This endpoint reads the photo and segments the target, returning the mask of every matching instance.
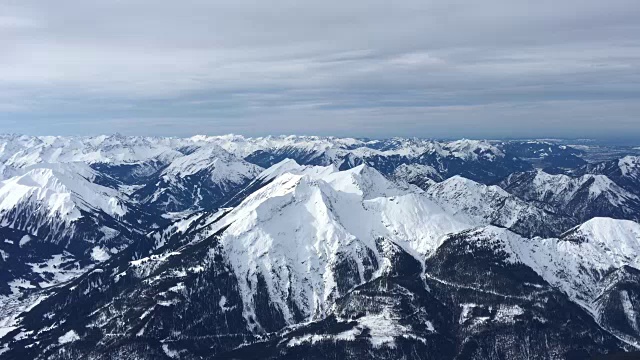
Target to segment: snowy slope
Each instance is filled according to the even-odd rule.
[[[0,137],[0,161],[6,165],[21,168],[40,163],[71,162],[84,162],[89,164],[98,163],[109,163],[114,164],[142,162],[155,158],[174,158],[182,154],[175,149],[183,142],[166,138],[130,137],[118,135],[90,137],[63,137],[49,136],[35,137],[6,135]]]
[[[240,285],[247,317],[251,317],[254,306],[252,295],[260,278],[265,280],[271,298],[289,321],[294,317],[289,301],[306,317],[322,314],[334,298],[340,294],[336,272],[346,264],[353,264],[352,273],[357,279],[354,285],[372,276],[373,271],[381,267],[383,262],[377,247],[377,240],[381,238],[389,239],[419,258],[435,249],[445,234],[469,227],[468,219],[449,215],[441,207],[419,194],[403,193],[373,169],[364,166],[354,169],[320,176],[283,174],[250,196],[202,236],[228,226],[222,235],[221,242],[236,273]]]
[[[639,212],[640,197],[631,190],[638,159],[627,157],[573,177],[537,172],[514,174],[499,186],[487,186],[516,171],[525,171],[531,164],[513,155],[515,151],[542,160],[563,149],[552,164],[573,169],[580,154],[547,144],[510,144],[475,140],[439,141],[400,138],[380,140],[303,136],[248,138],[236,135],[191,137],[187,139],[109,136],[79,138],[7,136],[0,137],[0,247],[0,284],[0,351],[12,358],[163,358],[224,358],[227,350],[236,358],[258,356],[306,358],[310,355],[356,358],[406,356],[411,348],[416,359],[438,354],[447,359],[529,358],[532,353],[551,358],[589,356],[640,344],[640,223],[612,218],[634,218]]]
[[[245,187],[240,191],[239,191],[224,205],[231,207],[238,205],[242,201],[251,194],[260,189],[274,180],[278,177],[284,174],[308,175],[314,178],[320,177],[331,174],[338,171],[337,167],[333,164],[324,166],[299,165],[295,160],[287,158],[265,169],[259,174]]]
[[[190,154],[176,158],[155,177],[151,178],[149,183],[137,191],[132,195],[142,204],[156,207],[164,211],[178,211],[204,209],[211,210],[221,205],[234,195],[241,188],[254,179],[262,169],[241,159],[236,157],[216,145],[212,145],[196,150]]]
[[[606,218],[595,218],[567,232],[561,238],[523,238],[505,229],[486,227],[475,230],[470,245],[479,248],[467,250],[479,254],[481,249],[488,249],[497,254],[502,254],[505,262],[513,264],[524,264],[533,270],[544,280],[567,295],[574,302],[585,309],[598,321],[605,318],[601,305],[600,296],[616,286],[626,277],[616,275],[628,267],[640,269],[640,224],[631,221]],[[635,346],[640,346],[639,338],[640,334],[636,329],[635,334],[627,341]],[[614,315],[614,310],[607,309],[609,315]],[[624,309],[618,310],[623,313]]]
[[[416,164],[401,164],[392,174],[391,178],[398,183],[406,187],[408,184],[415,185],[424,190],[425,190],[437,182],[443,179],[436,169],[431,166]]]
[[[96,184],[89,181],[97,173],[85,164],[69,163],[47,164],[43,163],[29,167],[24,174],[0,182],[0,226],[23,231],[42,242],[56,244],[80,259],[91,260],[91,251],[98,245],[111,252],[116,252],[139,240],[142,233],[168,222],[154,214],[141,209],[126,196],[114,189]]]
[[[627,156],[618,160],[618,166],[623,177],[629,178],[636,181],[640,180],[640,156]]]
[[[248,177],[253,177],[259,168],[242,160],[237,158],[218,146],[209,146],[197,150],[192,153],[174,160],[162,171],[162,176],[169,181],[174,180],[174,178],[181,178],[195,175],[203,171],[207,171],[213,182],[239,182],[243,181]]]
[[[531,203],[522,200],[509,193],[497,186],[487,186],[459,176],[455,176],[442,182],[433,185],[427,189],[425,195],[454,214],[461,213],[474,218],[480,223],[489,223],[499,226],[508,228],[517,233],[527,236],[548,236],[559,235],[577,223],[574,219],[562,215],[551,213]]]
[[[286,159],[264,170],[257,176],[255,180],[264,184],[265,184],[283,174],[288,173],[299,175],[303,175],[307,174],[313,177],[321,177],[324,175],[328,175],[338,171],[338,170],[334,165],[322,166],[309,166],[299,165],[294,159]]]
[[[322,179],[331,185],[331,187],[340,192],[357,194],[365,200],[380,197],[388,197],[405,193],[405,191],[400,189],[395,185],[389,181],[376,170],[369,166],[363,164],[351,169],[339,172],[335,172],[322,177]]]
[[[20,171],[14,167],[8,166],[4,164],[0,164],[0,181],[5,180],[14,176],[19,175]]]
[[[576,175],[592,174],[597,175],[605,175],[622,187],[640,197],[640,156],[626,156],[619,159],[604,161],[596,163],[588,164],[574,171]]]
[[[592,303],[597,296],[600,288],[599,281],[603,279],[608,273],[625,265],[640,268],[640,224],[632,221],[606,218],[594,218],[568,232],[562,238],[536,239],[524,241],[520,251],[520,256],[523,262],[531,267],[550,283],[561,288],[582,305],[590,309]]]
[[[0,214],[5,214],[21,208],[29,208],[38,209],[52,219],[56,218],[64,222],[69,223],[76,220],[82,216],[81,211],[101,211],[116,218],[126,215],[127,209],[119,193],[115,190],[91,183],[89,179],[82,176],[92,176],[91,170],[75,165],[66,167],[61,164],[49,165],[45,164],[37,167],[33,167],[22,175],[11,178],[0,183]],[[10,220],[4,218],[5,223]]]
[[[635,220],[639,219],[640,201],[639,197],[622,188],[604,175],[593,175],[589,174],[578,177],[572,177],[565,175],[551,175],[541,171],[513,174],[501,183],[501,187],[509,192],[526,200],[536,201],[554,207],[558,212],[574,216],[581,220],[585,221],[591,218],[601,216]]]

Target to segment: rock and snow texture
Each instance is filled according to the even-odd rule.
[[[115,357],[216,357],[236,349],[243,359],[243,347],[264,349],[253,354],[296,357],[325,353],[347,358],[366,358],[372,354],[401,359],[412,348],[416,359],[438,354],[447,359],[490,359],[482,351],[520,360],[535,352],[550,357],[583,356],[640,346],[640,223],[621,218],[636,219],[639,194],[634,191],[640,162],[631,156],[604,163],[585,165],[578,152],[543,143],[527,144],[467,140],[442,142],[414,139],[367,140],[293,136],[254,138],[224,136],[181,139],[112,136],[83,138],[0,136],[0,267],[11,269],[0,276],[0,352],[12,358]],[[514,152],[552,165],[571,176],[529,171],[530,164],[514,157]]]
[[[72,330],[69,331],[62,336],[58,338],[58,343],[62,345],[63,344],[67,344],[75,341],[80,340],[80,338],[76,332]]]
[[[402,185],[409,184],[415,185],[424,190],[425,190],[437,182],[442,181],[442,177],[435,168],[431,166],[418,164],[402,164],[393,172],[392,177],[394,180]]]
[[[535,270],[550,283],[561,288],[582,305],[591,309],[591,305],[601,289],[599,282],[609,273],[626,265],[640,269],[640,224],[632,221],[606,218],[594,218],[568,232],[560,238],[522,240],[520,256],[523,262]]]
[[[0,161],[6,165],[21,168],[41,163],[56,163],[81,162],[90,164],[97,163],[133,163],[146,161],[155,158],[173,158],[181,155],[175,149],[180,141],[168,138],[132,137],[127,137],[119,135],[88,137],[72,137],[42,136],[38,137],[5,135],[0,137]]]
[[[377,240],[384,238],[392,241],[419,258],[433,251],[446,235],[472,226],[466,217],[449,215],[439,206],[420,194],[404,193],[370,167],[361,166],[350,170],[325,174],[320,170],[319,176],[285,173],[254,193],[214,225],[212,232],[227,227],[220,239],[237,276],[249,318],[254,307],[252,297],[259,282],[264,280],[270,297],[283,313],[287,321],[293,318],[290,302],[306,317],[317,316],[327,310],[327,306],[345,289],[340,289],[341,277],[349,276],[356,277],[352,285],[364,282],[382,265],[381,255],[377,249]],[[345,264],[351,266],[352,274],[337,274]]]
[[[122,217],[128,212],[121,195],[116,190],[92,183],[82,175],[87,173],[77,172],[77,167],[71,169],[58,163],[52,166],[44,165],[33,168],[22,175],[11,178],[0,183],[0,214],[15,211],[20,208],[37,209],[49,218],[60,220],[67,223],[72,222],[82,217],[82,212],[89,212],[100,211],[115,217]],[[5,218],[4,223],[10,221]]]
[[[503,252],[508,262],[526,264],[550,284],[566,293],[572,300],[592,313],[596,315],[595,301],[607,285],[601,282],[613,272],[626,266],[640,269],[640,224],[632,221],[606,218],[595,218],[569,231],[560,238],[542,238],[538,237],[530,239],[519,236],[507,230],[493,227],[480,228],[474,236],[479,239],[478,246],[486,247],[490,246]]]
[[[173,160],[154,180],[132,194],[140,203],[160,208],[164,211],[177,211],[207,209],[212,210],[223,203],[231,197],[242,187],[254,179],[261,172],[261,168],[231,154],[218,146],[212,145]]]
[[[85,165],[57,163],[59,164],[39,164],[32,167],[22,174],[0,182],[0,226],[23,231],[42,241],[69,246],[78,255],[93,244],[102,243],[120,249],[129,244],[136,230],[143,222],[143,212],[126,196],[114,189],[91,182],[93,171]],[[21,245],[27,244],[25,239]]]
[[[627,177],[636,180],[640,180],[640,156],[626,156],[618,160],[618,166],[623,177]]]
[[[548,236],[559,235],[574,225],[576,221],[565,216],[549,212],[528,202],[522,200],[510,194],[498,186],[487,186],[459,176],[455,176],[429,187],[425,194],[431,199],[447,209],[452,213],[462,213],[475,219],[479,223],[487,223],[508,228],[515,232],[528,237],[535,236]]]
[[[595,217],[604,216],[635,220],[639,220],[640,198],[636,195],[631,193],[621,187],[604,175],[593,175],[589,174],[574,178],[564,175],[551,175],[541,171],[522,173],[512,175],[501,183],[501,187],[507,191],[526,200],[538,202],[553,207],[560,213],[575,217],[582,221]]]
[[[588,164],[573,172],[577,175],[591,174],[596,175],[602,175],[606,176],[628,191],[640,196],[640,156],[626,156],[616,160],[611,160]]]

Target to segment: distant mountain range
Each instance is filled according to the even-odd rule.
[[[304,136],[249,138],[234,135],[170,138],[111,136],[85,137],[40,137],[0,135],[0,359],[475,359],[581,359],[640,350],[640,160],[636,150],[545,141],[441,141],[397,138],[381,140]]]

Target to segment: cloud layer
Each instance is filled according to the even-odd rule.
[[[266,2],[242,0],[160,2],[147,0],[48,1],[22,0],[0,6],[0,116],[0,132],[83,134],[119,132],[135,134],[176,135],[235,132],[250,135],[293,133],[369,136],[482,137],[640,137],[640,3],[636,0],[495,1],[362,0],[309,2],[277,0]]]

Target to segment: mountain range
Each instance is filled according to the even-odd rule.
[[[2,135],[0,143],[0,359],[477,359],[581,359],[640,350],[640,152],[632,147],[615,150],[616,157],[595,160],[589,155],[607,148],[538,140],[487,141],[475,140],[444,141],[397,138],[381,140],[307,136],[248,138],[236,135],[171,138],[121,136],[73,137]]]

